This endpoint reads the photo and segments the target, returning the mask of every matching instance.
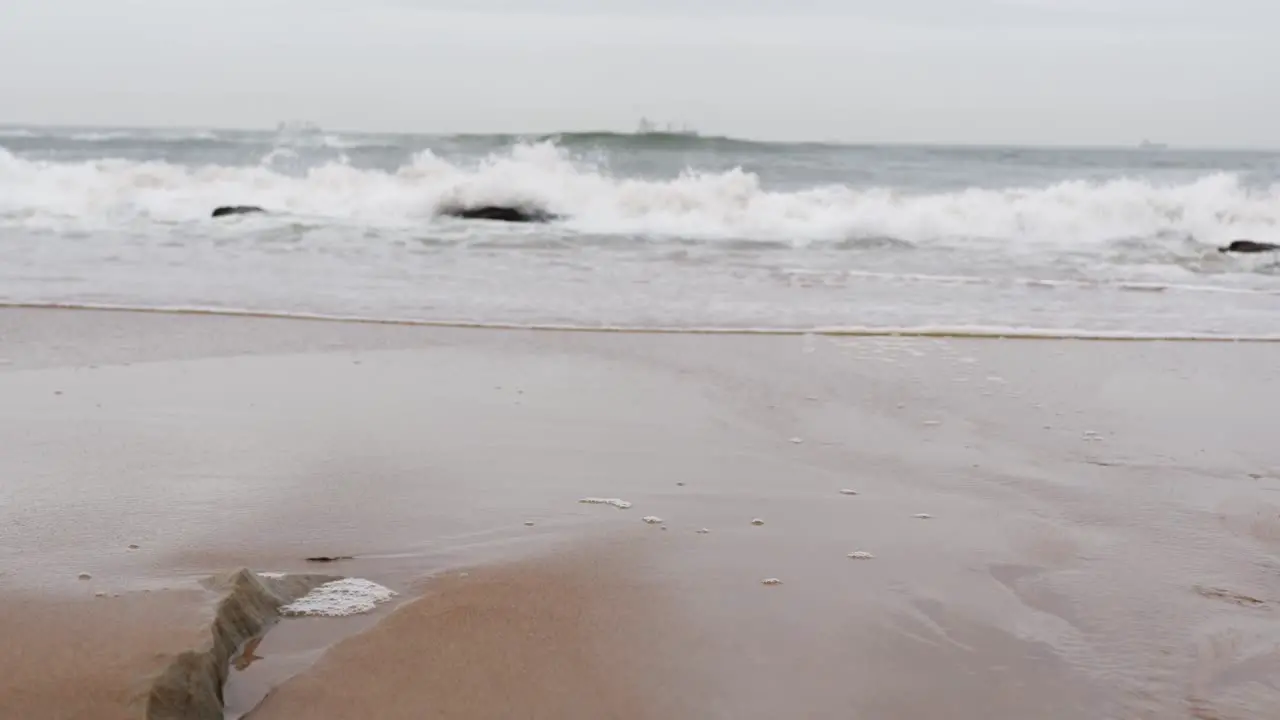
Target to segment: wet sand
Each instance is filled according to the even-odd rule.
[[[74,695],[54,689],[99,666],[92,653],[48,652],[48,647],[114,648],[116,660],[94,683],[100,717],[129,717],[122,684],[170,649],[199,603],[180,594],[204,575],[244,566],[261,571],[334,573],[371,579],[401,592],[401,601],[360,618],[284,620],[253,651],[263,658],[232,675],[230,696],[244,701],[279,685],[250,718],[477,717],[1261,718],[1280,712],[1280,454],[1274,441],[1280,404],[1280,346],[1251,344],[585,334],[417,328],[300,321],[46,310],[0,310],[0,609],[0,717],[78,717]],[[143,633],[121,633],[106,622],[111,607],[140,613],[148,596],[180,598]],[[630,509],[578,503],[582,497],[623,497]],[[311,555],[354,555],[321,568],[302,560]]]
[[[303,674],[271,695],[250,717],[363,717],[375,709],[379,717],[443,718],[447,717],[664,718],[699,715],[709,678],[687,643],[698,628],[681,623],[678,598],[638,570],[646,559],[634,548],[572,548],[531,562],[494,565],[446,573],[429,583],[422,598],[397,610],[376,628],[342,643],[321,660],[317,671]],[[406,642],[387,642],[395,636]]]
[[[207,626],[210,596],[195,590],[188,591],[137,593],[86,599],[17,596],[7,592],[0,605],[0,718],[63,720],[140,717],[140,701],[150,677],[164,670],[167,658],[197,645],[201,630]]]

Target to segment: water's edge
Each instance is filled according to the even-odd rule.
[[[1221,335],[1198,333],[1145,333],[1121,331],[1095,331],[1063,329],[1006,328],[975,326],[942,326],[878,327],[864,326],[787,328],[679,327],[547,324],[529,324],[348,316],[264,310],[167,306],[146,306],[44,302],[0,302],[0,309],[69,310],[92,312],[123,312],[174,315],[197,315],[309,321],[488,330],[645,334],[726,335],[971,338],[978,339],[1176,342],[1225,342],[1280,343],[1280,334],[1243,334]]]

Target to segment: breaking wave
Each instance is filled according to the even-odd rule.
[[[1104,244],[1155,241],[1190,250],[1240,237],[1275,241],[1280,233],[1280,185],[1249,187],[1232,173],[1211,173],[1181,184],[1157,184],[1145,179],[1064,182],[1043,186],[930,193],[835,185],[783,190],[769,188],[758,175],[738,168],[716,173],[688,169],[673,177],[654,179],[611,174],[606,160],[586,158],[550,141],[517,144],[472,161],[451,160],[423,150],[392,171],[356,167],[339,159],[293,172],[278,170],[272,162],[290,149],[276,150],[256,166],[190,165],[117,159],[64,162],[21,158],[0,148],[0,225],[55,230],[64,225],[83,230],[141,223],[181,223],[207,220],[210,209],[221,204],[251,203],[290,215],[380,226],[420,226],[431,221],[441,205],[514,204],[540,208],[565,217],[564,230],[603,235],[662,236],[711,241],[769,241],[798,246],[873,238],[915,245],[964,243],[994,245],[1014,253],[1045,249],[1071,251]]]

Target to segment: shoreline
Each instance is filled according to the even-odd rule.
[[[522,332],[155,312],[0,309],[0,434],[8,449],[0,459],[0,667],[0,716],[74,717],[76,700],[57,688],[77,682],[102,718],[127,717],[137,685],[122,675],[179,652],[208,624],[199,579],[235,568],[365,578],[401,593],[397,602],[351,619],[287,618],[266,635],[235,693],[271,695],[245,718],[300,717],[486,717],[514,707],[533,717],[848,717],[1083,717],[1259,717],[1280,711],[1280,635],[1270,617],[1280,606],[1280,456],[1271,441],[1280,386],[1280,358],[1269,343],[1108,343],[915,337]],[[591,498],[623,498],[628,508],[579,502]],[[352,556],[338,563],[306,563],[311,556]]]
[[[0,310],[47,310],[252,318],[337,323],[449,329],[567,333],[603,333],[653,335],[769,336],[786,337],[888,337],[991,340],[1063,340],[1072,341],[1280,343],[1280,335],[1169,333],[1131,331],[1103,331],[982,326],[905,326],[901,327],[849,326],[794,328],[627,326],[597,326],[538,323],[514,323],[334,315],[313,313],[191,306],[154,306],[77,303],[0,301]]]

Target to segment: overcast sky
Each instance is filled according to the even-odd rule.
[[[1280,147],[1280,0],[712,0],[662,0],[129,0],[0,0],[0,123],[273,127],[278,120],[308,119],[328,128],[436,132],[536,132],[595,129],[631,130],[640,116],[692,123],[704,132],[769,139],[1040,144],[1131,144],[1147,138],[1183,145]]]

